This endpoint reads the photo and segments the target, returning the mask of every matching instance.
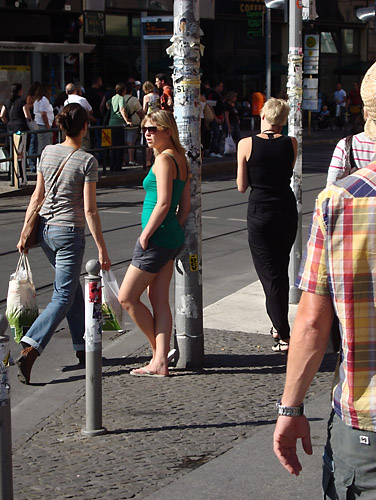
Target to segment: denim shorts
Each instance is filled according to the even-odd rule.
[[[135,247],[131,264],[136,267],[144,271],[152,273],[157,273],[171,260],[175,259],[181,250],[182,246],[172,249],[162,247],[149,240],[147,249],[143,250],[138,237]]]

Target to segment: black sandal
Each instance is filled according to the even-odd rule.
[[[280,338],[278,334],[278,331],[272,326],[270,330],[270,334],[272,335],[274,341],[275,340],[277,343],[280,339]]]

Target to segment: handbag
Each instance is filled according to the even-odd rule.
[[[25,223],[21,233],[20,239],[22,247],[26,250],[28,250],[36,246],[38,242],[37,239],[38,233],[39,217],[40,219],[39,213],[47,197],[57,181],[65,165],[69,159],[78,148],[76,148],[70,152],[59,168],[48,191],[45,195],[41,203],[33,210],[28,218]]]
[[[21,253],[15,272],[10,277],[7,299],[6,314],[14,340],[19,343],[39,314],[37,302],[36,293],[29,262],[27,255]]]
[[[229,133],[225,139],[224,155],[231,154],[237,153],[236,152],[236,145],[231,135]]]

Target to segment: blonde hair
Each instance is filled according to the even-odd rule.
[[[154,84],[150,81],[145,81],[142,88],[145,94],[152,93],[154,92]]]
[[[178,130],[177,125],[172,112],[165,110],[155,110],[146,115],[142,121],[141,126],[142,127],[147,123],[151,123],[155,125],[158,129],[163,130],[169,129],[171,132],[170,138],[175,150],[180,154],[185,155],[186,151],[180,142]],[[157,152],[154,153],[158,154]]]
[[[365,75],[362,82],[360,90],[361,95],[364,105],[364,113],[366,120],[364,128],[365,135],[372,140],[376,140],[376,63],[374,63],[368,70]]]
[[[270,125],[281,126],[286,125],[290,108],[287,102],[283,99],[271,97],[263,106],[260,112],[261,118],[264,114],[266,120]]]

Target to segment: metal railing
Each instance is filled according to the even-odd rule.
[[[146,150],[147,146],[144,144],[127,145],[127,144],[117,146],[109,145],[102,145],[103,141],[102,136],[102,130],[109,130],[121,128],[125,130],[139,130],[139,127],[126,127],[122,125],[118,126],[98,125],[94,126],[89,126],[89,133],[92,132],[94,133],[89,135],[95,139],[95,130],[101,130],[101,146],[97,146],[86,150],[88,152],[95,155],[98,152],[101,159],[100,164],[102,168],[102,175],[106,175],[106,172],[109,165],[110,151],[118,149],[134,149],[135,151],[140,150],[142,156],[141,165],[146,169]],[[13,187],[15,184],[15,174],[14,167],[15,157],[14,136],[16,134],[9,132],[0,132],[0,141],[3,145],[3,151],[8,149],[8,155],[1,159],[0,158],[0,163],[8,163],[8,178]],[[56,134],[57,138],[53,143],[61,143],[63,140],[63,132],[57,128],[52,128],[48,129],[44,129],[23,131],[22,135],[32,136],[36,134],[47,133]],[[26,161],[39,158],[41,154],[29,154],[27,148],[26,151],[25,156]]]

